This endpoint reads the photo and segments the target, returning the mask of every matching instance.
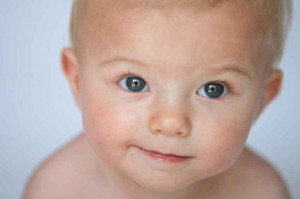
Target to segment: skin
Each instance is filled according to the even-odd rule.
[[[266,46],[252,46],[258,42],[259,29],[257,25],[260,20],[248,6],[228,3],[198,12],[185,8],[169,7],[165,8],[133,9],[102,8],[96,1],[91,1],[83,21],[77,49],[67,48],[62,52],[63,68],[69,81],[77,104],[83,115],[84,135],[78,138],[42,166],[49,169],[42,169],[32,178],[42,179],[47,170],[62,174],[68,181],[79,192],[71,198],[82,196],[92,198],[201,198],[240,198],[246,195],[250,198],[288,198],[280,178],[270,166],[244,147],[251,126],[263,109],[278,93],[281,81],[281,72],[267,67]],[[229,92],[219,99],[212,99],[197,93],[209,82],[221,82]],[[146,81],[148,88],[142,92],[130,92],[120,83],[129,75],[137,75]],[[175,162],[165,158],[152,158],[143,149],[184,157]],[[62,161],[62,157],[66,157],[72,169],[56,167],[54,163]],[[265,193],[254,185],[266,186],[267,182],[273,185]],[[29,196],[34,186],[39,180],[35,183],[31,182],[25,194]],[[72,176],[79,171],[85,173],[89,171],[87,175],[78,177]],[[72,197],[64,194],[69,188],[62,185],[65,189],[61,191],[61,197]],[[260,184],[252,176],[262,176]],[[75,150],[78,157],[71,156]],[[104,10],[100,15],[96,10]],[[74,181],[83,186],[76,185]],[[236,185],[240,185],[237,191]]]

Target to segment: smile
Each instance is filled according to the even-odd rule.
[[[181,163],[190,159],[192,157],[188,156],[182,156],[171,154],[166,154],[154,151],[152,151],[142,148],[139,149],[144,153],[144,154],[153,159],[162,161],[168,163]]]

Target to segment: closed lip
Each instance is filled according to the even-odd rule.
[[[186,161],[191,158],[193,158],[190,156],[185,156],[174,154],[168,153],[164,153],[156,151],[150,150],[143,148],[138,148],[145,154],[151,158],[165,162],[174,163],[178,163]]]

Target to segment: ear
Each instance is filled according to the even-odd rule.
[[[260,114],[266,107],[269,103],[273,101],[279,93],[281,88],[283,76],[282,72],[278,69],[273,69],[269,75],[267,79],[263,93],[263,96],[258,113],[257,115],[261,115]]]
[[[77,58],[75,52],[73,48],[64,48],[61,53],[61,64],[64,74],[68,81],[72,91],[73,96],[79,109],[81,109],[80,104],[79,85],[79,67]]]

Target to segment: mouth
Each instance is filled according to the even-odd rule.
[[[162,161],[168,163],[181,163],[186,161],[193,157],[190,156],[182,156],[174,154],[166,154],[155,151],[148,150],[143,148],[140,148],[140,149],[144,154],[153,159]]]

